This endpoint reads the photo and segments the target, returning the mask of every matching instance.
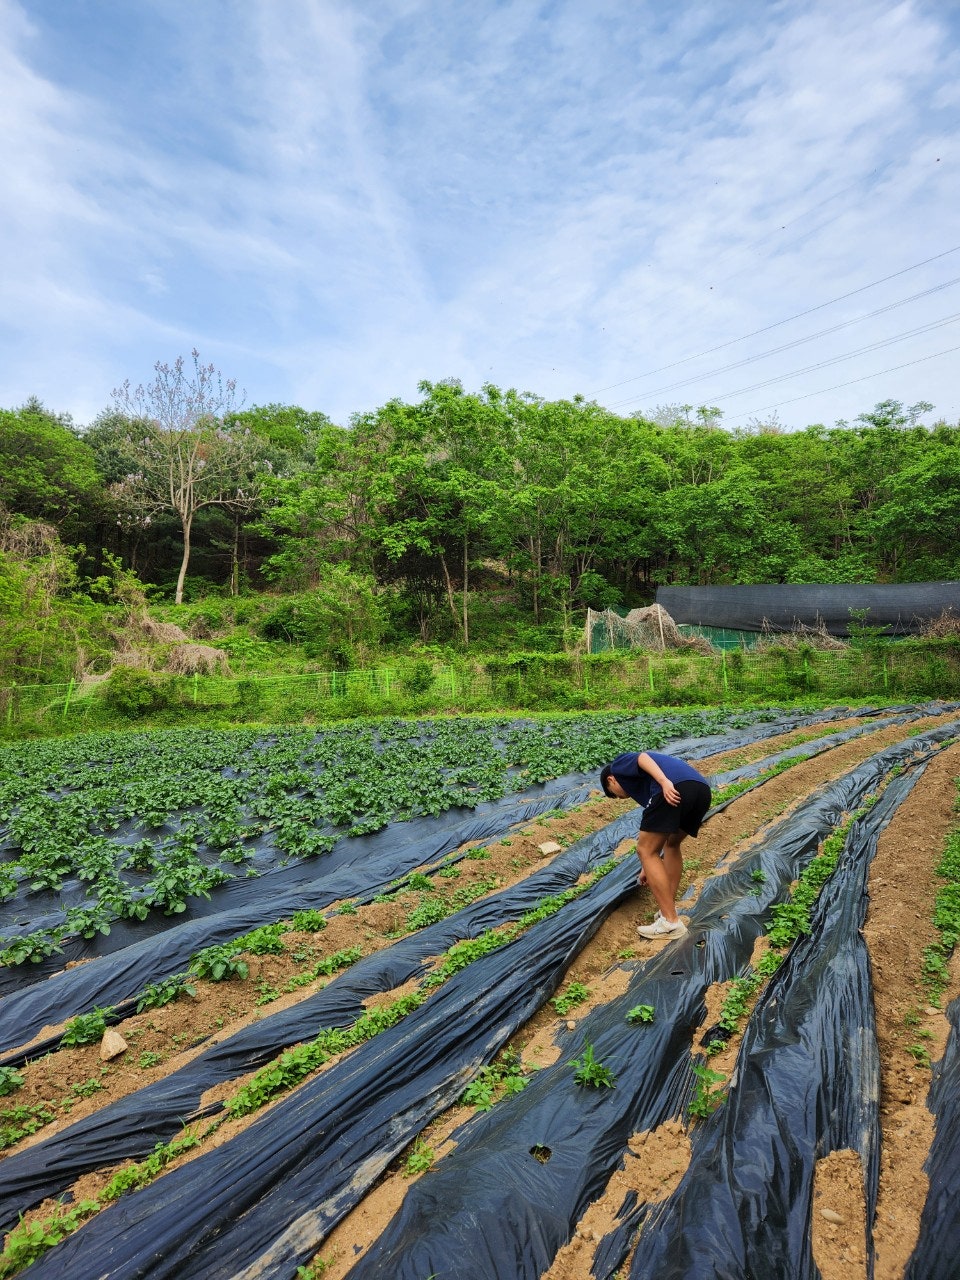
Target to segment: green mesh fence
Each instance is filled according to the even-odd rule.
[[[753,648],[761,638],[761,633],[732,629],[689,624],[678,624],[678,630],[685,636],[699,636],[706,639],[717,649],[727,651]]]
[[[179,714],[193,724],[208,716],[217,723],[292,723],[368,715],[416,714],[513,709],[528,711],[626,708],[813,700],[825,702],[867,698],[889,701],[960,700],[960,642],[905,642],[835,651],[798,650],[722,651],[715,655],[610,653],[588,657],[536,654],[477,663],[470,667],[438,667],[424,675],[384,668],[294,676],[227,678],[211,676],[157,676],[163,700],[143,718],[174,725]],[[105,701],[105,685],[19,685],[0,690],[0,728],[11,734],[24,727],[73,731],[117,726],[118,712]]]

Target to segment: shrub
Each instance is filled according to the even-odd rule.
[[[145,670],[128,667],[117,667],[112,670],[108,678],[101,687],[100,696],[111,710],[129,719],[135,719],[170,707],[173,703],[173,687],[170,680]]]
[[[406,691],[412,694],[422,694],[427,692],[433,684],[435,677],[431,663],[424,661],[416,661],[411,669],[403,675],[403,685]]]

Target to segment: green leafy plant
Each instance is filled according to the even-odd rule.
[[[477,1076],[465,1090],[460,1099],[461,1104],[474,1106],[478,1111],[489,1111],[500,1099],[517,1094],[527,1086],[530,1076],[524,1069],[520,1055],[512,1049],[506,1049],[499,1061],[482,1068]]]
[[[74,1083],[71,1087],[70,1091],[73,1096],[77,1098],[87,1098],[104,1089],[104,1083],[95,1077],[91,1077],[87,1081]]]
[[[580,1087],[601,1088],[611,1088],[615,1086],[615,1078],[610,1069],[596,1060],[594,1048],[590,1041],[585,1041],[582,1056],[569,1064],[575,1068],[574,1080]]]
[[[450,912],[450,906],[442,897],[436,896],[423,897],[419,906],[409,913],[406,918],[406,927],[408,931],[415,931],[427,927],[445,918]]]
[[[21,1088],[24,1082],[24,1077],[19,1071],[12,1067],[0,1067],[0,1096],[5,1096],[10,1094]]]
[[[402,1172],[404,1176],[412,1176],[424,1173],[432,1166],[436,1158],[435,1153],[422,1139],[418,1139],[405,1160]]]
[[[51,1248],[75,1230],[100,1207],[97,1201],[82,1200],[69,1210],[45,1219],[19,1223],[8,1235],[0,1262],[0,1276],[9,1277],[32,1264]]]
[[[638,1024],[645,1024],[653,1022],[655,1017],[655,1011],[654,1006],[647,1004],[640,1004],[629,1010],[626,1016],[626,1020],[631,1023]]]
[[[327,927],[327,920],[322,912],[314,909],[307,909],[294,913],[292,920],[293,930],[307,932],[316,932],[321,931]]]
[[[0,964],[15,966],[28,962],[38,963],[55,954],[62,954],[62,948],[59,944],[63,935],[59,929],[49,931],[39,931],[16,939],[0,951]]]
[[[760,974],[755,974],[735,979],[723,1003],[718,1019],[718,1026],[733,1034],[738,1029],[739,1023],[747,1014],[750,1002],[762,984],[763,979]]]
[[[97,1008],[86,1014],[78,1015],[67,1023],[60,1041],[61,1047],[75,1047],[93,1043],[101,1039],[107,1026],[108,1020],[114,1013],[113,1007]]]
[[[163,1007],[183,995],[196,996],[196,986],[186,981],[186,976],[180,973],[147,985],[140,994],[137,1001],[136,1010],[139,1013],[148,1009]]]
[[[52,1110],[44,1103],[17,1106],[0,1111],[0,1149],[5,1149],[23,1138],[36,1132],[55,1118]]]
[[[553,998],[551,1002],[559,1015],[564,1016],[573,1008],[587,1000],[590,995],[589,989],[581,982],[574,981],[569,984],[564,993]]]
[[[99,1200],[109,1202],[120,1198],[123,1194],[146,1185],[172,1161],[185,1152],[198,1146],[201,1140],[198,1134],[187,1132],[168,1143],[158,1143],[151,1155],[144,1160],[125,1167],[114,1175],[100,1193]]]
[[[320,1280],[334,1264],[335,1258],[325,1259],[321,1259],[308,1266],[298,1266],[295,1275],[296,1280]]]
[[[249,973],[249,968],[246,962],[239,958],[232,944],[208,946],[192,958],[189,968],[189,973],[199,978],[204,978],[212,982],[218,982],[233,979],[246,979]]]
[[[282,938],[286,928],[282,922],[260,927],[245,934],[236,939],[233,944],[237,949],[251,954],[260,955],[271,954],[276,955],[283,954],[287,950]]]
[[[718,1108],[726,1098],[726,1090],[720,1087],[726,1078],[724,1074],[714,1070],[703,1064],[697,1064],[692,1067],[695,1083],[694,1091],[688,1106],[689,1113],[698,1118],[705,1118]]]

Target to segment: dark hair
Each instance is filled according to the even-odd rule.
[[[602,770],[600,776],[600,784],[605,794],[609,797],[613,798],[613,793],[609,790],[608,785],[609,779],[613,776],[611,766],[607,765]]]

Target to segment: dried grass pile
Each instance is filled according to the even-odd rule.
[[[111,668],[130,667],[145,671],[162,671],[177,675],[232,675],[227,654],[221,649],[193,642],[188,634],[178,625],[155,620],[149,613],[142,592],[132,592],[127,602],[128,608],[123,628],[113,633],[114,651],[111,657]]]
[[[168,644],[189,644],[190,638],[180,627],[174,624],[161,622],[154,619],[145,610],[135,615],[131,615],[127,625],[133,630],[139,633],[142,638],[153,643]]]
[[[791,631],[775,631],[764,617],[763,622],[763,631],[753,650],[759,652],[774,649],[813,649],[825,651],[842,651],[848,648],[847,642],[829,633],[823,620],[818,618],[817,623],[811,626],[795,619]]]
[[[919,634],[924,638],[939,639],[948,639],[960,637],[960,615],[959,617],[951,607],[943,611],[939,617],[925,620],[920,628]]]
[[[198,674],[231,676],[231,672],[227,655],[223,650],[210,646],[193,643],[185,643],[174,647],[167,653],[164,669],[168,672],[178,675],[193,675]]]
[[[675,651],[691,652],[709,655],[717,652],[705,637],[683,635],[674,620],[661,605],[655,603],[650,606],[631,610],[625,617],[610,610],[600,612],[588,611],[587,634],[599,623],[604,626],[610,649],[631,649],[656,652]]]

